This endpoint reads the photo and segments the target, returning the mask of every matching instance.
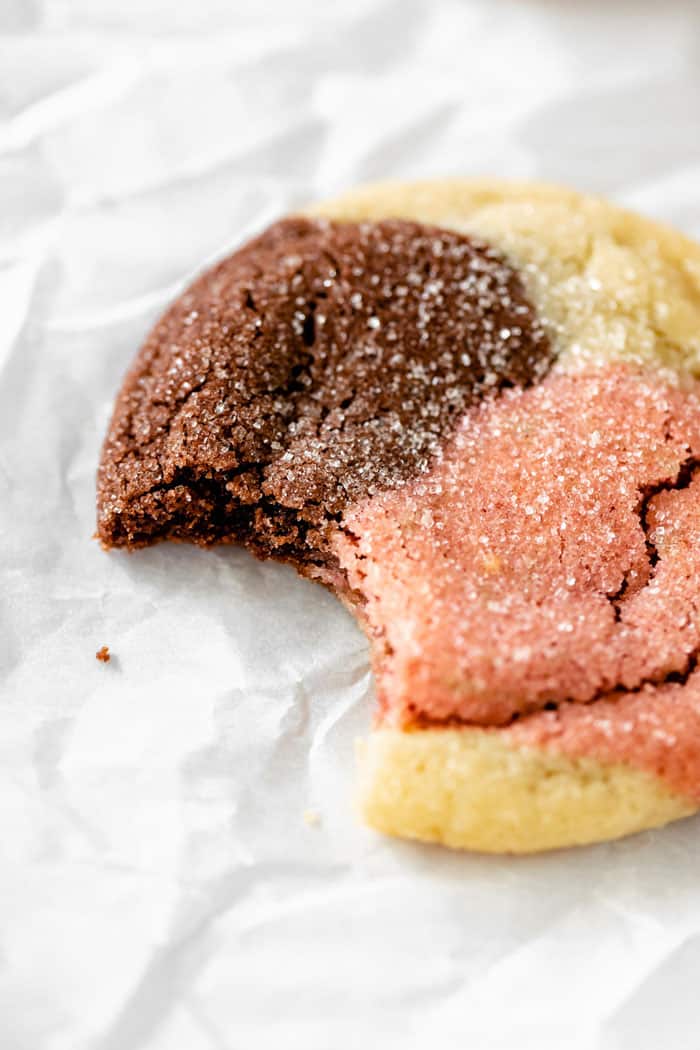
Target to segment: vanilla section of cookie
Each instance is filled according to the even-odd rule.
[[[155,327],[125,381],[104,448],[99,478],[98,529],[103,545],[135,547],[164,538],[244,543],[259,556],[286,560],[331,587],[354,609],[370,638],[379,702],[375,729],[363,750],[361,792],[365,818],[379,830],[476,849],[524,851],[613,837],[685,815],[700,807],[700,701],[696,669],[700,647],[700,342],[700,249],[675,234],[598,201],[548,187],[459,181],[370,187],[300,217],[281,221],[195,282]]]

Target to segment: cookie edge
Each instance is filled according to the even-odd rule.
[[[579,190],[561,184],[514,178],[457,176],[420,180],[384,180],[362,184],[336,196],[314,203],[300,210],[300,214],[339,221],[375,221],[394,218],[433,223],[464,232],[474,214],[494,205],[515,204],[548,204],[578,208],[605,216],[612,232],[617,229],[640,236],[652,235],[661,242],[670,259],[678,260],[691,258],[695,262],[700,262],[700,243],[669,224],[650,216],[625,207],[602,195]]]
[[[384,834],[486,853],[531,853],[610,840],[657,827],[694,814],[700,807],[695,801],[672,791],[655,775],[625,764],[602,763],[590,757],[574,759],[543,748],[510,746],[494,731],[466,728],[405,730],[378,728],[358,744],[358,805],[366,825]]]

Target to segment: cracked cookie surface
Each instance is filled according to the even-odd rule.
[[[367,597],[366,618],[391,652],[380,656],[377,678],[383,712],[389,724],[456,722],[499,726],[556,702],[590,703],[609,693],[685,677],[700,648],[700,405],[696,391],[679,390],[652,377],[617,366],[588,373],[553,373],[532,389],[506,392],[468,412],[455,436],[427,475],[348,510],[344,517],[353,538],[340,534],[335,545],[352,586]]]

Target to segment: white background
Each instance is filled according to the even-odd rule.
[[[359,181],[381,177],[479,173],[546,178],[605,193],[700,236],[700,4],[675,0],[363,0],[272,3],[267,0],[0,0],[0,1045],[3,1050],[340,1050],[438,1047],[445,1050],[698,1050],[700,946],[699,821],[598,848],[520,860],[476,857],[381,840],[357,826],[350,804],[353,739],[368,726],[371,691],[364,640],[332,598],[283,568],[259,565],[242,552],[163,547],[135,555],[103,554],[94,542],[94,470],[113,395],[128,361],[159,311],[195,270],[283,211]],[[106,667],[93,656],[103,643],[115,654]],[[319,811],[320,825],[306,826],[304,809]]]

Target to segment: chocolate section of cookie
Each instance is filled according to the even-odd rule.
[[[466,407],[504,387],[528,385],[545,375],[551,360],[550,345],[516,271],[488,246],[456,233],[403,221],[351,224],[294,218],[279,222],[197,280],[159,321],[137,358],[119,395],[99,470],[98,533],[105,546],[140,546],[168,536],[207,544],[226,539],[248,544],[260,555],[281,557],[301,564],[328,564],[325,534],[349,504],[422,473]]]

